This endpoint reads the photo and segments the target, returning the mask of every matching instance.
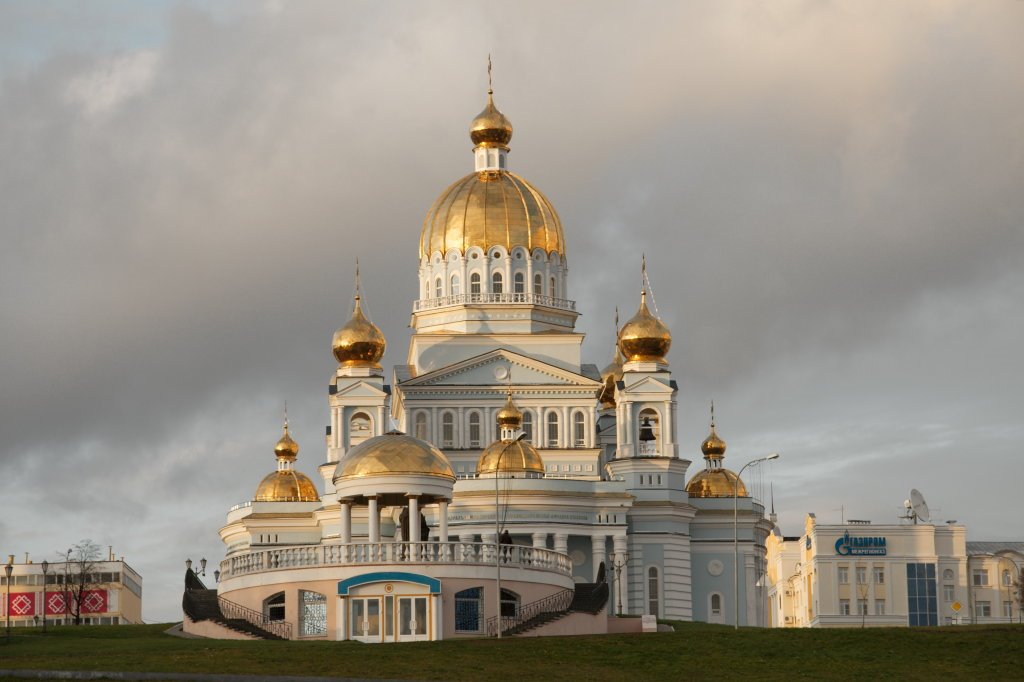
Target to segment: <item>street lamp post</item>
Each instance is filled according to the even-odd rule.
[[[43,632],[46,633],[47,629],[47,578],[49,565],[48,561],[44,559],[41,563],[41,567],[43,575],[43,601],[42,605],[43,617]]]
[[[8,563],[4,568],[6,576],[7,592],[7,598],[5,610],[6,614],[6,638],[8,645],[10,640],[10,587],[13,568],[12,564]]]
[[[205,576],[205,570],[207,563],[207,559],[203,557],[200,561],[200,570],[194,572],[198,576]],[[187,570],[192,570],[192,566],[193,562],[190,558],[187,558],[185,563],[186,563]]]
[[[739,623],[739,586],[738,555],[738,488],[742,473],[748,467],[767,461],[779,458],[779,453],[772,453],[767,456],[755,459],[747,463],[741,468],[737,474],[737,479],[733,486],[734,490],[734,590],[735,613],[734,629],[738,629]]]
[[[1005,560],[1005,561],[1009,562],[1013,569],[1013,572],[1007,572],[1005,581],[1003,578],[1001,573],[999,579],[1006,588],[1006,602],[1009,606],[1009,609],[1006,615],[1009,623],[1012,623],[1013,600],[1012,599],[1010,589],[1013,582],[1013,573],[1017,572],[1017,567],[1015,562],[1007,556],[1001,555],[997,555],[1000,562]]]
[[[614,555],[612,566],[615,573],[615,578],[617,590],[617,615],[621,618],[622,612],[622,582],[621,577],[622,571],[628,564],[629,557],[627,552],[620,553]]]
[[[500,463],[508,448],[526,438],[526,433],[522,433],[516,439],[511,441],[502,448],[495,464],[494,474],[495,484],[495,555],[496,577],[496,625],[497,639],[502,637],[502,623],[501,574],[500,570],[501,560],[500,513],[499,480]]]

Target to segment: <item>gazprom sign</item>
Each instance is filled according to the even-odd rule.
[[[847,531],[843,536],[838,539],[835,544],[835,550],[838,555],[855,555],[882,556],[886,555],[886,537],[852,537]]]

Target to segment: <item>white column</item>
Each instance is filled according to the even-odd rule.
[[[376,429],[371,435],[375,436],[383,434],[388,430],[385,423],[385,410],[383,405],[377,406],[377,412]]]
[[[617,578],[620,584],[615,586],[617,591],[621,588],[622,614],[630,614],[629,601],[629,589],[628,566],[623,565],[619,571]],[[628,545],[626,535],[616,535],[613,539],[613,543],[615,558],[617,564],[623,563],[628,551]],[[616,592],[616,605],[618,598],[618,592]]]
[[[448,500],[442,500],[438,502],[439,526],[439,542],[446,543],[448,542],[448,520],[447,516],[448,512]]]
[[[339,641],[348,640],[348,627],[347,629],[348,619],[348,612],[347,614],[348,600],[344,597],[339,597],[336,606],[337,610],[336,617],[336,639]]]
[[[511,264],[511,253],[508,253],[505,258],[504,269],[504,280],[505,282],[503,292],[506,293],[512,293],[514,290],[512,279]]]
[[[555,533],[554,538],[554,551],[563,554],[568,554],[567,544],[568,542],[568,534],[562,533]]]
[[[378,501],[376,496],[368,496],[368,538],[369,542],[376,543],[380,541],[380,516],[378,508]]]
[[[568,448],[572,447],[571,443],[572,433],[571,435],[572,426],[570,418],[570,409],[566,406],[561,406],[561,420],[562,428],[560,432],[560,440],[562,448]]]
[[[432,604],[433,636],[433,640],[443,640],[442,619],[442,605],[441,594],[436,595],[432,595],[430,599]]]
[[[547,543],[548,533],[532,533],[532,545],[534,548],[547,549]]]
[[[593,580],[597,580],[599,565],[606,560],[606,535],[596,535],[591,537],[592,548]]]
[[[351,542],[351,503],[345,499],[340,501],[340,538],[341,542],[346,544]]]
[[[409,538],[411,542],[421,542],[421,534],[419,510],[419,501],[417,496],[410,495],[408,498],[409,524],[410,533]]]
[[[332,430],[331,439],[332,445],[336,448],[341,447],[340,417],[339,413],[341,408],[335,407],[332,411]]]

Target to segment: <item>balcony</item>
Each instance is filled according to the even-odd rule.
[[[562,310],[575,311],[575,301],[528,293],[471,293],[416,300],[414,304],[414,312],[418,312],[461,305],[484,304],[518,304],[535,305]]]
[[[556,573],[568,577],[572,577],[572,563],[568,556],[551,550],[517,545],[496,545],[492,543],[476,543],[427,541],[423,542],[365,542],[329,545],[285,547],[253,551],[226,559],[220,563],[221,580],[270,571],[303,568],[336,566],[345,567],[392,565],[411,566],[438,566],[445,565],[494,567],[497,550],[500,546],[502,568],[524,568]]]

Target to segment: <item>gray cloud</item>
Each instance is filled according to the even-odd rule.
[[[1020,3],[692,4],[587,5],[519,4],[515,12],[479,4],[307,4],[91,4],[87,10],[52,4],[44,13],[6,4],[0,12],[0,36],[31,35],[0,50],[0,314],[4,352],[0,356],[0,473],[9,512],[2,525],[5,552],[48,554],[84,536],[115,547],[146,577],[146,618],[174,619],[183,557],[222,553],[215,534],[227,507],[247,498],[273,464],[271,452],[285,398],[301,445],[300,467],[312,475],[321,460],[330,335],[349,311],[354,258],[360,256],[370,312],[389,338],[388,363],[404,359],[420,222],[437,193],[471,167],[466,125],[483,104],[484,54],[494,53],[497,102],[517,126],[510,163],[551,197],[566,224],[573,296],[579,303],[588,360],[603,365],[610,356],[614,305],[628,318],[635,309],[640,254],[646,252],[659,310],[674,331],[673,368],[680,383],[681,439],[698,468],[709,398],[715,397],[732,467],[773,449],[784,455],[769,471],[786,532],[798,532],[805,511],[891,520],[910,486],[921,488],[941,514],[967,523],[972,537],[1017,537],[997,499],[1010,498],[1019,475],[1021,348],[1024,343],[1022,110]]]

